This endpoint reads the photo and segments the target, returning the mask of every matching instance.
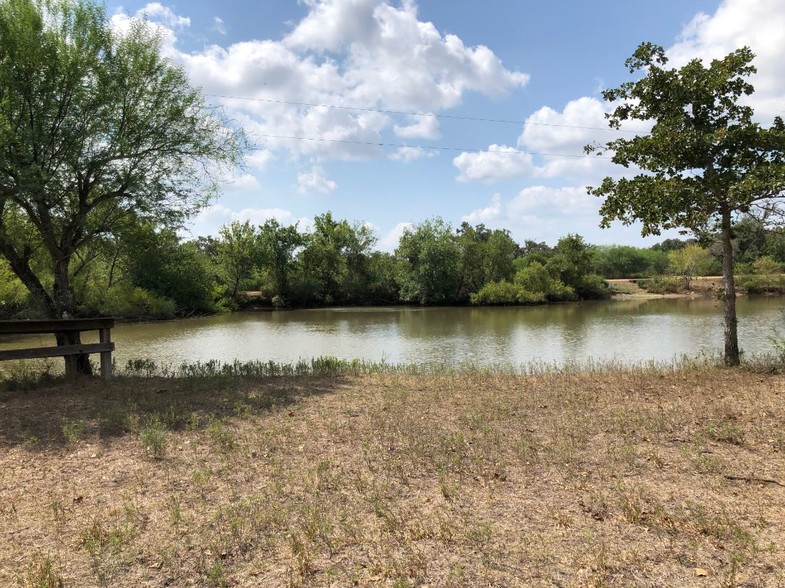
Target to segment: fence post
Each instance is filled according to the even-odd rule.
[[[112,355],[111,351],[100,352],[100,365],[101,375],[104,379],[108,379],[112,377]],[[100,343],[111,343],[111,330],[108,328],[103,328],[99,330]]]

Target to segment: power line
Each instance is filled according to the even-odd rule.
[[[538,126],[612,132],[630,133],[634,134],[642,131],[619,129],[608,127],[599,127],[533,122],[510,119],[502,119],[479,117],[473,117],[453,115],[403,111],[346,106],[282,100],[275,99],[246,97],[214,94],[205,94],[205,96],[216,98],[251,101],[287,105],[317,107],[333,109],[410,116],[429,117],[439,119],[459,120],[531,126]]]
[[[438,151],[456,151],[472,153],[492,153],[502,155],[515,155],[520,156],[529,155],[542,157],[565,158],[591,158],[610,159],[606,156],[582,154],[557,154],[522,151],[505,151],[497,149],[486,149],[468,148],[448,146],[428,146],[353,140],[330,139],[315,137],[310,137],[290,136],[267,134],[260,134],[255,133],[254,137],[263,138],[289,140],[357,145],[379,147],[409,148],[416,149]]]

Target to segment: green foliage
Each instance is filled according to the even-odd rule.
[[[379,251],[371,253],[368,266],[369,277],[370,275],[366,296],[369,303],[377,303],[386,304],[398,302],[400,299],[398,283],[396,279],[397,273],[397,266],[395,258],[392,255]]]
[[[554,250],[544,242],[536,242],[532,240],[525,240],[523,245],[520,249],[520,254],[519,258],[515,260],[515,268],[518,270],[532,262],[536,261],[544,265],[550,258],[553,254]]]
[[[691,244],[681,249],[673,250],[668,253],[669,268],[672,273],[679,276],[684,280],[684,289],[689,290],[692,279],[697,276],[707,275],[708,271],[711,266],[712,259],[708,251],[695,244]]]
[[[639,286],[645,289],[652,294],[672,294],[680,292],[683,286],[683,280],[676,277],[664,276],[639,281]]]
[[[782,274],[782,265],[769,256],[762,256],[754,261],[750,266],[755,275],[745,275],[738,278],[739,286],[751,294],[755,294],[785,291],[785,275]]]
[[[760,256],[763,255],[766,249],[767,233],[765,226],[755,218],[749,215],[746,215],[733,225],[733,231],[735,255],[735,261],[743,263],[750,263]]]
[[[514,270],[513,262],[518,251],[518,246],[510,236],[508,231],[502,230],[490,230],[481,224],[473,227],[465,221],[457,231],[456,239],[460,252],[460,276],[458,288],[454,298],[458,301],[463,301],[467,299],[470,293],[475,292],[488,282],[506,280],[512,277]]]
[[[17,277],[12,272],[5,260],[0,259],[0,317],[9,317],[17,315],[30,307],[31,303],[28,291]]]
[[[782,267],[780,263],[768,256],[762,256],[754,261],[753,265],[753,269],[756,274],[768,276],[781,273]]]
[[[606,278],[633,278],[644,277],[663,273],[667,266],[667,253],[661,250],[638,248],[630,246],[609,246],[593,248],[593,265],[594,271]]]
[[[130,284],[118,284],[108,289],[98,288],[93,288],[88,291],[82,302],[83,314],[110,316],[119,318],[140,319],[161,319],[174,318],[178,312],[174,301],[168,298]]]
[[[589,191],[604,199],[601,211],[604,227],[615,219],[628,223],[641,221],[644,234],[658,234],[662,228],[706,229],[712,220],[735,211],[745,211],[757,201],[777,195],[783,189],[783,146],[785,142],[785,127],[778,117],[770,130],[763,129],[752,121],[752,108],[738,103],[740,97],[752,94],[754,88],[744,79],[754,72],[752,52],[746,46],[705,67],[697,58],[679,69],[665,69],[667,59],[661,47],[644,42],[627,62],[631,72],[643,69],[645,76],[602,93],[606,100],[622,102],[609,117],[610,125],[618,129],[626,120],[652,120],[656,123],[649,135],[615,139],[605,146],[614,152],[613,161],[621,165],[636,165],[654,173],[616,180],[607,177],[600,186]]]
[[[167,443],[167,433],[166,429],[162,423],[155,421],[143,427],[140,432],[139,437],[140,442],[146,455],[155,459],[161,459],[165,456]]]
[[[237,300],[241,285],[248,281],[259,263],[260,253],[258,235],[248,220],[243,223],[234,221],[228,225],[220,226],[219,233],[220,238],[217,242],[216,251],[216,262],[220,271],[220,275],[226,280],[232,300]]]
[[[593,262],[592,248],[578,235],[570,234],[559,240],[546,264],[548,271],[565,285],[571,287],[579,299],[589,299],[604,298],[610,296],[610,290],[600,276],[592,274]]]
[[[399,274],[400,294],[403,301],[424,304],[440,304],[452,302],[456,300],[461,278],[460,271],[461,251],[451,226],[440,218],[427,220],[411,229],[407,229],[401,238],[395,254],[399,264]]]
[[[611,297],[611,291],[606,281],[600,276],[596,274],[587,274],[581,278],[575,286],[573,286],[578,297],[583,300],[597,300]]]
[[[201,206],[216,187],[214,170],[239,162],[244,148],[243,136],[229,128],[214,109],[206,107],[199,91],[191,87],[185,72],[162,56],[163,38],[152,25],[139,21],[122,33],[112,26],[103,8],[88,0],[7,0],[0,3],[0,89],[0,129],[3,139],[0,145],[0,253],[46,314],[53,317],[76,310],[71,280],[89,257],[91,246],[114,232],[131,216],[166,226],[175,226]]]
[[[174,303],[178,313],[189,312],[210,312],[216,309],[213,293],[213,281],[209,260],[193,242],[181,243],[174,230],[165,229],[157,231],[150,225],[139,225],[129,230],[126,236],[128,278],[133,285],[170,300]]]
[[[258,239],[262,265],[268,288],[273,297],[278,296],[280,301],[285,301],[290,294],[290,285],[291,277],[295,267],[295,253],[306,241],[305,237],[298,232],[297,225],[283,226],[275,219],[268,219],[259,229]]]
[[[785,124],[779,116],[768,130],[753,121],[753,111],[743,99],[755,90],[747,80],[756,70],[752,64],[753,54],[747,46],[705,65],[698,58],[677,69],[666,69],[667,59],[664,49],[651,43],[642,43],[625,63],[632,74],[642,70],[643,76],[602,93],[605,100],[620,103],[608,117],[610,126],[619,129],[625,121],[653,121],[650,134],[618,138],[607,143],[604,148],[613,153],[612,161],[627,168],[635,165],[645,172],[629,178],[606,177],[600,186],[588,189],[590,193],[604,199],[600,211],[604,228],[617,219],[626,224],[641,222],[643,235],[658,234],[662,229],[683,228],[701,234],[718,225],[722,250],[725,312],[725,361],[732,366],[740,362],[737,334],[733,270],[732,221],[736,214],[748,212],[757,206],[768,213],[778,207],[778,199],[785,189]],[[603,150],[597,146],[587,146],[587,152]]]
[[[668,238],[659,243],[656,244],[651,247],[652,250],[657,251],[665,252],[666,253],[672,250],[685,248],[685,246],[694,241],[695,240],[683,240],[675,238]]]
[[[300,258],[302,272],[310,284],[310,290],[316,295],[313,302],[327,304],[362,302],[370,280],[369,269],[369,261],[372,247],[376,241],[376,237],[368,226],[361,224],[350,225],[346,220],[334,220],[331,213],[315,216],[313,232],[306,239]]]
[[[76,420],[69,420],[63,423],[61,429],[64,437],[67,443],[74,444],[83,438],[86,430],[86,422],[81,419]]]
[[[785,263],[785,229],[778,227],[767,232],[766,240],[765,253],[780,263]]]
[[[478,292],[471,294],[470,299],[472,304],[479,305],[497,305],[540,304],[546,302],[546,298],[544,294],[537,292],[533,292],[518,284],[511,283],[507,281],[501,281],[497,282],[490,282],[484,285]]]
[[[63,588],[65,584],[63,579],[54,560],[48,556],[37,556],[28,566],[26,573],[20,580],[20,586],[23,588]]]
[[[577,295],[574,289],[570,286],[565,285],[562,281],[552,275],[548,268],[541,263],[535,261],[516,273],[514,283],[530,292],[538,294],[545,300],[552,302],[577,300]]]
[[[785,292],[785,276],[781,275],[743,275],[738,278],[737,282],[739,287],[749,294],[780,293]]]
[[[575,286],[583,276],[591,272],[592,268],[592,254],[590,246],[586,244],[581,236],[574,234],[569,234],[559,240],[546,264],[551,272],[567,285]]]

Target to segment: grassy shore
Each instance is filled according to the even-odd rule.
[[[0,586],[44,587],[137,586],[681,586],[784,586],[785,578],[785,375],[693,365],[680,368],[600,369],[516,375],[478,372],[411,374],[401,371],[336,369],[331,375],[226,376],[216,372],[188,377],[119,377],[112,381],[56,382],[0,392]]]

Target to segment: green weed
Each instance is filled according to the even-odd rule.
[[[162,459],[165,457],[167,442],[167,429],[159,422],[154,422],[142,428],[139,435],[139,439],[143,447],[145,454],[155,459]]]
[[[67,443],[74,444],[83,438],[87,427],[87,425],[85,421],[81,419],[70,421],[66,421],[61,428],[63,435]]]

